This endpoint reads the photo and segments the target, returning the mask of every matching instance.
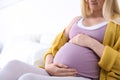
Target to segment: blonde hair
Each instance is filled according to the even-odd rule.
[[[119,6],[117,0],[105,0],[104,4],[103,5],[103,10],[102,8],[103,12],[102,12],[105,19],[110,20],[111,20],[116,23],[120,24],[120,13]],[[83,18],[85,18],[91,15],[92,13],[90,9],[88,3],[87,5],[87,0],[80,0],[82,1],[81,4],[82,2],[81,6],[81,10],[82,14],[81,12]]]

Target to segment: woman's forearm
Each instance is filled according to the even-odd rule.
[[[99,42],[96,40],[95,40],[89,45],[89,49],[90,48],[101,58],[104,48],[104,45]]]
[[[52,54],[48,54],[46,57],[45,64],[46,66],[48,64],[53,63],[53,55]]]

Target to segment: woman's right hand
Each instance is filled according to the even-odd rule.
[[[68,66],[61,64],[55,63],[52,63],[45,65],[45,69],[50,75],[55,76],[76,76],[77,72],[75,69],[69,68]]]

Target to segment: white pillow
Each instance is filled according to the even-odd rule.
[[[43,67],[44,65],[44,61],[43,60],[44,58],[43,57],[46,50],[47,52],[47,50],[51,45],[53,41],[56,36],[56,34],[54,33],[43,33],[40,38],[40,44],[41,48],[34,56],[32,60],[34,60],[32,62],[34,63],[32,64],[38,67]]]
[[[5,64],[12,60],[14,60],[14,59],[22,61],[29,64],[38,66],[39,63],[40,66],[45,64],[43,62],[43,57],[44,53],[50,46],[56,35],[57,34],[51,34],[45,33],[36,37],[32,35],[32,37],[28,36],[22,36],[24,37],[18,36],[9,41],[5,44],[1,54],[0,62],[0,66],[1,68],[5,66]]]
[[[36,53],[35,54],[32,60],[34,60],[32,62],[34,63],[32,64],[38,67],[44,67],[44,54],[47,50],[49,48],[44,48],[46,49],[42,49],[40,50]]]
[[[22,39],[22,40],[14,38],[15,39],[13,39],[9,41],[5,44],[1,54],[0,62],[0,66],[1,68],[5,66],[5,64],[12,60],[17,59],[15,60],[19,60],[25,62],[29,64],[33,64],[32,59],[35,53],[37,53],[41,48],[40,43],[35,42],[28,40],[26,40]]]

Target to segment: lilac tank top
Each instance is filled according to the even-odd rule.
[[[81,77],[85,77],[93,79],[98,79],[99,77],[99,73],[100,69],[98,65],[99,58],[96,54],[95,52],[88,48],[84,47],[71,43],[67,42],[64,46],[62,46],[56,54],[55,59],[54,57],[54,62],[61,63],[66,65],[72,68],[75,68],[78,72],[77,76]],[[71,29],[69,34],[69,38],[71,39],[76,35],[82,33],[82,34],[86,34],[97,40],[102,43],[104,35],[104,33],[106,29],[106,25],[103,26],[97,29],[93,30],[87,30],[79,27],[78,25],[78,21],[74,23]]]

